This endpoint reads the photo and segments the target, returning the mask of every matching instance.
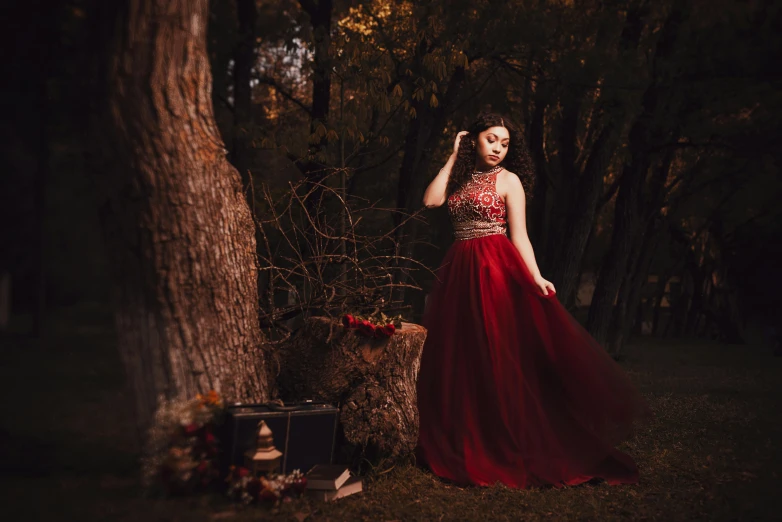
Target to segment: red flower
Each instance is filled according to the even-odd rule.
[[[204,439],[206,443],[210,445],[215,443],[216,439],[214,435],[210,432],[206,432],[205,437]]]
[[[392,336],[395,332],[395,326],[393,323],[389,323],[384,326],[380,328],[379,329],[385,337],[389,337]]]
[[[207,461],[204,460],[200,462],[200,464],[196,467],[197,472],[202,474],[208,470],[209,465]]]
[[[297,493],[301,494],[307,491],[307,480],[304,475],[293,482],[292,487]]]
[[[375,332],[375,326],[367,320],[362,320],[358,325],[359,331],[363,334],[370,337],[374,336]]]
[[[354,328],[357,326],[357,322],[355,318],[351,315],[347,314],[342,317],[342,323],[345,328]]]
[[[191,423],[184,427],[184,431],[185,435],[192,435],[198,431],[199,427],[196,423]]]
[[[244,467],[239,467],[236,469],[236,473],[238,478],[242,478],[248,475],[250,470]]]

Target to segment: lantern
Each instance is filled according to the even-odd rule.
[[[245,467],[250,471],[253,476],[257,476],[278,471],[282,454],[273,446],[272,432],[262,419],[258,425],[258,431],[255,448],[248,450],[245,454]]]

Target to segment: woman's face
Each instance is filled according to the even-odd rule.
[[[495,166],[502,162],[507,153],[509,145],[509,132],[505,127],[499,126],[494,126],[482,132],[478,135],[476,147],[477,156],[476,160],[479,168],[490,168]]]

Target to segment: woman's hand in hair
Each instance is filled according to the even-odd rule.
[[[454,144],[453,154],[457,154],[458,153],[459,145],[462,137],[469,134],[469,132],[467,131],[462,131],[457,134]]]

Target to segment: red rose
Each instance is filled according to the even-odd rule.
[[[200,464],[196,467],[197,472],[202,474],[207,471],[209,465],[207,461],[204,460],[200,462]]]
[[[349,314],[345,314],[342,318],[342,323],[345,328],[354,328],[357,326],[357,322],[355,318],[351,315]]]
[[[217,441],[215,437],[211,432],[207,432],[204,439],[207,444],[213,444]]]
[[[385,337],[389,337],[393,335],[395,332],[395,325],[392,323],[388,323],[380,329]]]
[[[243,467],[239,467],[236,469],[236,473],[238,478],[242,478],[248,475],[249,474],[249,470],[247,468]]]
[[[384,327],[379,325],[375,325],[374,337],[379,338],[387,337],[387,336],[384,330]]]
[[[367,320],[362,320],[358,325],[359,331],[366,336],[373,337],[375,333],[375,326]]]
[[[302,494],[307,491],[307,481],[306,477],[302,476],[294,481],[292,485],[293,488],[297,493]]]
[[[184,427],[184,431],[185,435],[192,435],[198,431],[199,427],[196,423],[191,423]]]

